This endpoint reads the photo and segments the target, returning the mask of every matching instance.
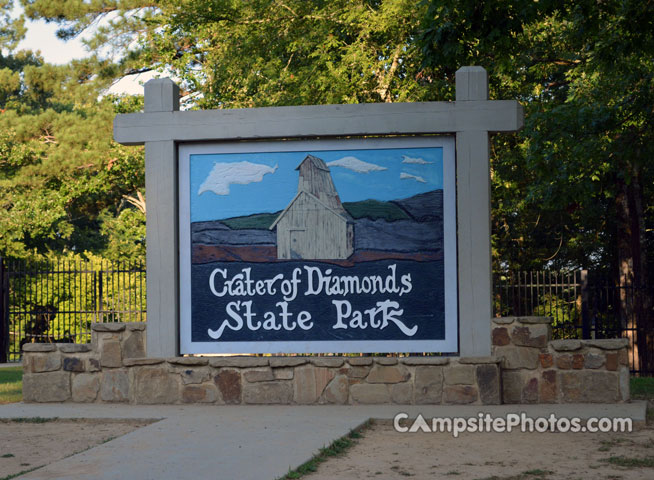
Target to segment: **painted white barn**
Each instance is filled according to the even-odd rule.
[[[277,228],[277,258],[282,259],[346,259],[354,252],[354,222],[342,205],[333,183],[329,169],[323,160],[309,154],[296,169],[299,173],[298,193],[280,214],[269,229]]]

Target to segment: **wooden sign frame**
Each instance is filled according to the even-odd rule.
[[[456,72],[456,102],[399,103],[258,108],[229,110],[179,111],[179,88],[169,79],[152,80],[145,85],[145,113],[117,115],[114,121],[114,139],[126,145],[145,144],[147,216],[147,354],[151,357],[169,357],[179,355],[180,295],[179,245],[178,146],[184,143],[313,138],[448,134],[456,135],[456,148],[459,350],[460,356],[488,356],[491,352],[489,319],[492,315],[489,133],[518,131],[523,126],[524,108],[515,100],[488,100],[488,81],[486,71],[480,67],[463,67]]]

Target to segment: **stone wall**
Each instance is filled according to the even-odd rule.
[[[122,324],[92,324],[92,343],[88,345],[66,344],[28,344],[24,346],[23,398],[25,402],[78,402],[152,404],[208,403],[221,404],[499,404],[501,400],[499,361],[489,358],[410,357],[280,356],[246,356],[145,358],[145,324],[134,323]]]
[[[551,340],[550,319],[539,317],[493,319],[492,340],[494,357],[482,358],[447,357],[239,356],[152,358],[145,357],[145,323],[123,323],[92,324],[92,344],[26,344],[24,348],[23,398],[25,402],[73,402],[159,404],[203,403],[216,404],[458,404],[617,402],[629,400],[629,376],[626,340]]]
[[[492,354],[501,360],[503,391],[503,403],[610,403],[629,401],[628,339],[576,340],[552,340],[551,319],[547,317],[506,317],[493,319],[492,338]]]

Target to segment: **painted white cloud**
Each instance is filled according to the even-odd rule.
[[[425,164],[431,164],[434,162],[431,162],[427,161],[422,158],[418,157],[410,157],[406,155],[402,155],[403,160],[402,163],[413,164],[420,164],[424,165]]]
[[[406,173],[407,172],[401,172],[400,177],[400,179],[411,179],[417,181],[421,183],[427,183],[425,179],[419,176],[414,175]]]
[[[346,168],[355,172],[360,173],[367,173],[375,171],[380,171],[387,170],[387,168],[374,164],[362,161],[357,158],[353,156],[347,156],[340,159],[329,162],[326,164],[330,167],[334,166]]]
[[[244,185],[252,183],[261,182],[265,174],[273,174],[279,166],[271,167],[265,165],[242,161],[243,162],[225,163],[215,163],[213,168],[205,180],[199,188],[198,195],[210,191],[218,195],[227,195],[231,192],[229,188],[230,184],[240,184]]]

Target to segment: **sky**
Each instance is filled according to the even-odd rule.
[[[417,194],[443,188],[443,153],[441,147],[426,148],[411,148],[258,153],[214,154],[192,154],[190,160],[190,201],[192,222],[215,220],[266,212],[270,213],[283,210],[297,193],[298,175],[296,168],[309,153],[323,159],[329,167],[334,184],[342,203],[373,199],[384,201],[407,198]]]
[[[89,55],[79,37],[67,41],[63,41],[56,37],[56,30],[60,27],[55,23],[47,23],[43,20],[35,21],[26,20],[27,32],[23,41],[18,45],[18,49],[28,49],[40,52],[46,62],[59,65],[67,63],[74,59],[84,58]],[[134,75],[121,79],[112,86],[107,93],[143,94],[143,84],[155,76],[156,72],[148,72],[142,74]],[[16,1],[11,16],[16,17],[22,13],[22,7]]]

